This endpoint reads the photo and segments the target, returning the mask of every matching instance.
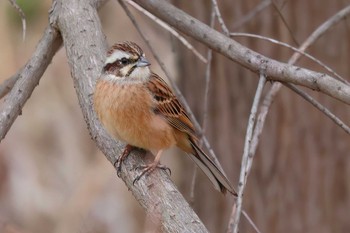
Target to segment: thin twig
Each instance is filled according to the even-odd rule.
[[[209,153],[214,161],[218,166],[221,170],[222,170],[221,166],[206,137],[203,133],[203,131],[200,125],[196,119],[186,100],[177,86],[171,77],[170,73],[169,73],[164,64],[159,57],[151,45],[149,41],[145,36],[135,19],[125,4],[123,0],[118,0],[118,1],[128,16],[138,32],[149,48],[152,54],[155,58],[158,63],[168,79],[176,94],[180,101],[183,105],[196,129],[197,132],[202,139]]]
[[[216,16],[217,16],[218,20],[219,23],[223,31],[226,36],[229,36],[229,32],[230,33],[222,17],[216,0],[212,0],[212,4],[214,8]]]
[[[185,34],[192,37],[233,61],[258,74],[262,64],[268,63],[266,74],[271,81],[288,82],[298,85],[304,86],[311,89],[325,94],[346,104],[350,105],[350,86],[347,85],[335,79],[330,75],[314,71],[304,68],[287,64],[270,58],[256,52],[242,45],[236,41],[228,38],[223,34],[213,29],[186,13],[180,10],[166,1],[158,0],[133,0],[138,4],[164,21],[173,27]]]
[[[336,124],[343,129],[346,133],[350,134],[350,127],[347,125],[337,117],[328,109],[310,96],[306,93],[302,91],[294,85],[289,83],[283,83],[284,85],[292,90],[298,94],[303,98],[314,106],[327,116]]]
[[[167,24],[155,16],[144,9],[134,2],[130,0],[126,0],[126,2],[136,9],[141,12],[163,28],[168,31],[174,36],[191,51],[195,54],[194,55],[198,57],[202,62],[207,63],[207,59],[197,50],[182,36],[175,30],[172,28]]]
[[[257,38],[263,40],[268,41],[272,43],[280,45],[290,49],[297,53],[298,53],[308,58],[318,64],[336,77],[345,84],[350,85],[350,83],[342,77],[335,72],[335,71],[319,60],[305,52],[286,43],[270,38],[254,34],[246,33],[230,33],[230,36],[237,37],[241,36],[244,37],[248,37]]]
[[[266,77],[263,69],[260,74],[260,78],[252,106],[248,122],[247,130],[245,139],[244,150],[243,154],[242,159],[240,174],[238,189],[238,195],[236,203],[236,209],[234,217],[233,230],[234,233],[238,233],[238,226],[242,209],[244,188],[246,184],[248,173],[249,175],[250,170],[247,165],[248,165],[248,161],[253,159],[253,157],[249,157],[249,151],[251,143],[256,116],[262,93],[264,87],[266,82]],[[230,225],[229,228],[233,228]]]
[[[209,105],[208,103],[210,82],[211,80],[211,68],[212,62],[211,64],[212,58],[212,49],[209,48],[207,52],[207,60],[208,62],[206,67],[205,76],[205,84],[204,103],[203,118],[202,129],[204,134],[205,132],[207,127],[208,113],[208,109]],[[210,27],[213,28],[215,23],[215,9],[213,5],[212,8],[212,9],[210,21]]]
[[[202,128],[203,132],[202,136],[205,135],[206,130],[207,126],[209,101],[208,102],[209,95],[209,91],[211,75],[212,55],[212,50],[208,48],[207,54],[207,58],[206,56],[207,63],[205,75],[205,91],[204,96],[203,119]],[[198,167],[194,165],[194,169],[191,183],[190,194],[190,203],[194,204],[194,196],[195,184],[197,175]],[[215,18],[215,11],[213,5],[212,8],[210,20],[210,27],[214,28]],[[200,143],[202,144],[203,140],[201,139]]]
[[[1,82],[0,89],[0,99],[2,98],[10,92],[16,82],[20,77],[19,73],[21,72],[20,70],[18,74],[14,75],[6,80],[2,83]]]
[[[267,94],[266,95],[261,104],[256,124],[254,131],[251,145],[250,150],[250,156],[255,156],[257,148],[264,125],[267,115],[271,105],[274,100],[275,96],[275,95],[279,92],[275,90],[279,90],[281,86],[281,83],[274,83]]]
[[[294,35],[294,34],[291,29],[278,7],[273,0],[271,2],[273,7],[276,11],[281,19],[283,23],[287,29],[291,37],[295,44],[299,46],[299,44],[297,40]]]
[[[17,0],[9,0],[9,1],[16,11],[17,11],[21,18],[22,24],[22,39],[24,42],[26,35],[26,19],[25,15],[23,11],[19,6],[16,1]]]
[[[261,233],[261,232],[249,216],[246,212],[247,211],[242,210],[242,213],[250,224],[254,229],[257,233]]]
[[[261,134],[263,129],[267,114],[274,99],[283,84],[275,82],[270,89],[266,95],[260,110],[257,123],[254,131],[254,135],[250,152],[251,156],[255,155]],[[307,48],[328,31],[332,27],[343,19],[350,14],[350,5],[335,14],[316,29],[305,41],[298,50],[299,50],[304,52]],[[347,126],[338,118],[327,109],[323,106],[322,106],[315,100],[312,97],[298,89],[293,91],[299,94],[305,99],[307,100],[327,116],[334,122],[347,132],[349,127]],[[294,64],[301,57],[301,53],[294,53],[289,60],[288,64]],[[293,85],[295,90],[297,87]],[[301,95],[300,92],[304,93]]]
[[[239,19],[238,20],[238,21],[233,24],[233,31],[237,30],[238,29],[250,21],[271,4],[271,0],[265,0],[261,2],[256,6],[256,7],[247,14]]]
[[[13,87],[6,97],[2,108],[0,111],[0,141],[4,138],[10,128],[17,117],[21,112],[24,105],[33,92],[34,88],[38,85],[39,81],[47,67],[50,63],[54,55],[58,50],[62,43],[61,39],[58,32],[49,26],[45,31],[43,36],[37,46],[36,50],[32,56],[26,64],[15,76],[19,77],[15,83]]]
[[[348,5],[348,6],[338,12],[330,18],[327,20],[314,31],[305,41],[300,47],[299,50],[304,51],[312,44],[317,40],[329,30],[336,24],[347,17],[350,13],[350,5]],[[295,62],[299,59],[300,55],[301,54],[293,54],[293,55],[290,60],[290,64],[295,64]]]

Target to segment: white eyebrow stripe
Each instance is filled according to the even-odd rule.
[[[123,51],[118,50],[118,51],[113,52],[110,56],[108,56],[105,62],[105,64],[113,63],[114,62],[124,57],[128,59],[129,57],[130,59],[130,55],[127,53]]]

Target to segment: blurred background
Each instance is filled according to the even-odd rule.
[[[61,49],[56,55],[25,107],[0,146],[0,232],[17,233],[121,232],[125,233],[150,232],[145,213],[116,174],[115,170],[96,147],[89,135],[77,101],[64,49]],[[244,208],[262,232],[350,232],[350,137],[321,113],[287,88],[282,88],[269,113],[244,196]],[[237,187],[247,121],[258,79],[256,75],[214,52],[213,56],[208,106],[208,124],[206,134],[230,180]],[[249,32],[277,39],[297,47],[321,24],[341,9],[350,4],[349,0],[315,0],[275,0],[247,23],[237,26],[238,22],[262,2],[257,0],[217,1],[229,30],[233,32]],[[48,22],[48,11],[51,5],[49,0],[18,1],[27,16],[27,36],[23,43],[20,18],[8,1],[0,1],[0,82],[10,77],[30,58]],[[205,78],[206,65],[168,33],[146,17],[129,7],[135,15],[144,31],[187,99],[199,122],[203,121]],[[225,232],[234,200],[215,191],[207,178],[199,172],[197,178],[192,206],[210,232]],[[329,32],[312,45],[308,52],[325,63],[347,80],[350,75],[350,19],[344,19]],[[153,69],[164,77],[155,60],[125,14],[116,1],[109,1],[100,11],[101,21],[109,44],[119,41],[132,40],[141,45],[152,62]],[[191,201],[190,192],[194,166],[193,162],[185,156],[176,156],[179,151],[170,151],[163,162],[172,169],[172,178],[187,200]],[[251,38],[236,38],[239,42],[260,53],[283,62],[287,61],[292,54],[290,50]],[[205,23],[210,21],[211,1],[190,1],[172,0],[174,4]],[[350,111],[348,106],[321,94],[304,89],[349,124]],[[297,65],[324,72],[322,68],[303,58]],[[255,232],[243,217],[240,224],[241,232]],[[208,48],[188,37],[191,43],[205,56]]]

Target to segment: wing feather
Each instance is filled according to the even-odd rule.
[[[185,110],[166,82],[157,75],[152,72],[149,82],[147,82],[147,87],[153,95],[156,102],[156,105],[154,109],[155,113],[162,115],[169,123],[171,125],[178,130],[187,133],[190,137],[195,137],[195,132],[194,127],[187,114]]]
[[[147,87],[152,94],[154,98],[156,103],[154,108],[154,112],[160,115],[166,119],[171,126],[178,130],[187,134],[191,146],[193,151],[190,153],[191,157],[202,170],[209,178],[214,185],[216,189],[224,193],[228,190],[231,193],[236,196],[237,195],[234,189],[231,185],[229,181],[219,167],[199,148],[196,141],[195,132],[194,127],[187,114],[185,110],[165,81],[161,79],[158,75],[152,73],[149,81],[146,83]]]

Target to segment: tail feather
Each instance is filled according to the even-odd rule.
[[[191,159],[196,163],[207,176],[214,185],[215,188],[225,194],[228,190],[232,195],[237,196],[237,194],[235,190],[232,186],[227,178],[224,174],[212,160],[201,150],[195,142],[191,140],[191,145],[193,148],[195,152],[195,154],[190,154]]]

